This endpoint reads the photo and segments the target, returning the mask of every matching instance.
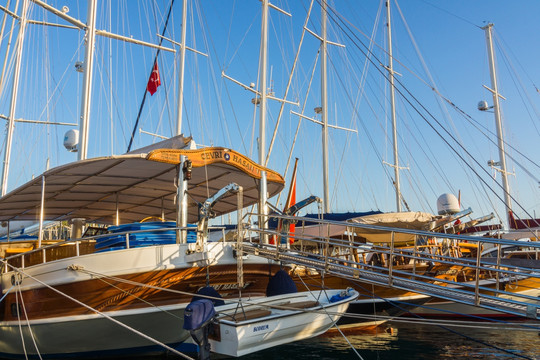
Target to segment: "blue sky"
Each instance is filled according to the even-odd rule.
[[[494,23],[500,90],[507,100],[502,102],[507,142],[513,146],[508,151],[515,160],[509,160],[512,194],[522,207],[514,208],[519,217],[540,208],[536,143],[540,135],[537,111],[540,95],[534,88],[540,85],[539,1],[459,1],[409,0],[392,3],[395,70],[399,73],[398,118],[400,164],[408,168],[402,171],[402,193],[411,210],[436,211],[436,198],[443,193],[460,191],[463,207],[472,207],[477,217],[492,212],[504,219],[502,204],[498,198],[502,192],[495,187],[501,176],[486,166],[488,160],[498,158],[493,134],[495,130],[492,113],[479,113],[475,106],[483,98],[491,103],[490,94],[481,86],[490,84],[483,27],[488,22]],[[383,50],[386,46],[383,10],[377,23],[380,1],[330,1],[329,39],[345,44],[346,48],[329,47],[329,123],[356,129],[358,134],[330,129],[331,208],[337,211],[395,210],[395,198],[391,181],[392,172],[382,161],[393,162],[388,123],[388,88],[381,65],[388,63]],[[246,84],[257,83],[260,23],[260,2],[255,0],[219,1],[206,0],[190,4],[187,43],[191,47],[208,54],[208,58],[190,53],[186,56],[186,87],[183,132],[194,137],[199,144],[230,147],[257,159],[258,114],[251,102],[252,94],[220,76],[222,72]],[[78,122],[82,75],[74,71],[74,63],[84,59],[83,33],[77,30],[49,28],[31,25],[25,42],[23,76],[16,117],[54,121]],[[124,153],[153,62],[154,50],[98,38],[89,155],[96,156]],[[11,189],[43,171],[48,157],[52,167],[76,159],[76,155],[68,153],[62,147],[63,134],[68,128],[18,124],[15,133],[15,152],[9,185]],[[313,109],[320,104],[318,67],[308,94],[309,81],[319,45],[319,41],[306,33],[288,99],[301,103],[300,107],[286,106],[269,167],[283,173],[299,119],[289,111],[299,112],[304,102],[306,116],[315,116]],[[292,19],[274,10],[270,15],[269,63],[272,88],[278,98],[283,96],[309,5],[309,0],[273,2],[292,14]],[[98,28],[157,43],[168,1],[99,1]],[[176,95],[175,55],[161,52],[159,62],[163,85],[154,96],[148,96],[140,125],[143,130],[166,136],[173,136]],[[300,158],[297,197],[322,196],[320,127],[303,119],[293,156]],[[54,7],[69,6],[71,16],[86,21],[85,1],[49,1]],[[167,36],[179,41],[181,0],[176,0],[172,20]],[[64,23],[32,4],[30,18]],[[320,7],[316,1],[307,27],[319,33]],[[272,133],[280,105],[274,102],[269,105],[268,139]],[[0,113],[9,113],[8,85],[0,96]],[[158,139],[137,132],[134,147],[146,145]],[[370,62],[366,65],[366,47],[373,32],[375,44]],[[433,85],[455,108],[434,94]],[[0,49],[5,54],[7,36]]]

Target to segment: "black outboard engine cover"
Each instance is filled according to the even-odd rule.
[[[211,286],[207,286],[199,289],[196,294],[192,299],[191,302],[192,302],[196,300],[205,299],[204,295],[205,296],[207,296],[212,297],[211,302],[212,300],[213,305],[217,307],[218,306],[224,305],[224,300],[223,300],[221,295]]]
[[[186,308],[184,314],[184,324],[183,328],[190,331],[190,333],[193,339],[199,346],[199,360],[210,360],[210,345],[208,338],[211,323],[215,315],[215,310],[212,301],[208,299],[199,299],[191,302]]]

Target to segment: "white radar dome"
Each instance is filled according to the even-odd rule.
[[[454,214],[460,212],[460,205],[458,199],[452,194],[447,193],[441,195],[437,200],[437,206],[438,214],[441,215]]]
[[[79,140],[79,131],[77,130],[71,129],[65,133],[63,143],[66,149],[71,152],[75,152],[77,151],[77,147]]]

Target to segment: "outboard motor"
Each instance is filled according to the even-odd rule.
[[[208,339],[211,323],[216,313],[212,301],[208,299],[199,299],[191,302],[186,308],[184,314],[184,324],[183,328],[190,331],[190,333],[193,339],[199,346],[199,360],[210,360],[210,344]]]

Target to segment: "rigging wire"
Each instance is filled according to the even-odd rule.
[[[37,345],[36,340],[29,321],[24,302],[24,299],[22,295],[22,291],[20,287],[20,283],[18,283],[17,286],[17,292],[20,297],[20,301],[22,305],[22,310],[23,310],[27,328],[33,343],[35,349],[39,358],[42,359],[39,349]],[[18,315],[19,316],[19,307],[17,307],[17,311]],[[20,321],[20,317],[19,317],[19,321]]]
[[[536,130],[536,132],[540,134],[539,130],[530,113],[529,108],[523,99],[522,90],[526,95],[530,105],[533,109],[536,114],[538,120],[540,114],[529,95],[525,88],[521,79],[515,69],[512,63],[510,57],[506,53],[505,48],[503,48],[499,39],[498,33],[496,33],[495,39],[503,59],[510,73],[513,73],[513,77],[512,75],[511,78],[522,99],[523,104]],[[530,162],[537,167],[540,168],[538,164],[521,153],[517,152]],[[516,78],[518,83],[519,81],[520,86],[517,85]],[[522,91],[518,91],[521,89]],[[517,149],[511,148],[515,150]]]
[[[481,29],[482,28],[471,21],[463,17],[451,12],[425,0],[420,0],[423,2],[428,5],[433,7],[441,11],[458,19],[468,24]]]
[[[417,75],[409,69],[408,68],[408,67],[401,63],[399,60],[395,59],[396,63],[397,62],[405,68],[424,83],[429,86],[429,88],[438,93],[438,91],[432,86],[428,84]],[[371,49],[367,52],[369,53],[364,53],[365,57],[367,58],[374,53],[372,51]],[[367,38],[367,36],[357,29],[363,36]],[[387,174],[387,175],[391,180],[391,175]],[[386,53],[386,50],[385,50],[381,48],[382,51]],[[350,23],[351,27],[355,27],[351,24]],[[380,69],[377,68],[377,69],[380,73]],[[386,76],[384,73],[383,75],[386,77]],[[335,9],[332,10],[335,11]],[[347,20],[342,20],[345,21]]]
[[[359,359],[364,360],[363,358],[354,346],[353,346],[348,338],[343,332],[336,322],[334,326],[339,332],[345,340],[350,347],[352,349]],[[298,274],[297,275],[298,277],[311,294],[312,294],[312,290],[307,286],[302,277]],[[327,316],[331,319],[330,313],[324,308],[323,307],[323,311],[327,314]],[[323,292],[324,291],[326,295],[326,289],[323,288]]]
[[[464,152],[471,161],[479,166],[482,171],[489,176],[488,171],[481,167],[479,162],[460,142],[456,141],[452,135],[443,125],[408,89],[399,79],[395,79],[401,89],[396,86],[396,90],[403,99],[407,103],[413,108],[424,121],[439,137],[450,149],[476,176],[478,180],[484,183],[498,199],[502,202],[502,196],[496,193],[494,189],[489,186],[484,178],[481,177],[479,172],[470,164],[460,152],[456,150],[446,138],[442,136],[441,131],[449,135],[457,145],[460,150]],[[333,8],[329,8],[336,22],[344,31],[346,27],[350,32],[344,32],[356,47],[363,53],[366,54],[359,45],[359,42],[364,48],[366,47],[358,37],[351,32],[346,22]],[[509,193],[510,198],[529,216],[532,217],[522,205]],[[438,130],[429,120],[433,120],[442,130]],[[384,78],[388,77],[379,69],[377,69]],[[495,184],[501,189],[504,191],[501,184]]]
[[[519,162],[507,152],[507,156],[512,159],[515,163],[538,183],[540,182],[540,180],[536,177],[523,165]],[[404,22],[410,37],[414,43],[417,53],[419,53],[419,49],[414,40],[410,29],[396,0],[396,4],[400,14]],[[540,166],[531,159],[519,151],[514,147],[510,144],[505,141],[508,147],[514,150],[526,159],[530,161],[534,166],[540,167]],[[432,78],[422,57],[420,56],[423,66],[429,77],[431,83],[434,83],[433,78]],[[501,46],[499,46],[500,50],[503,55],[503,59],[507,60],[507,63],[510,62],[508,57]],[[488,140],[495,144],[495,141],[485,135]],[[434,86],[433,88],[436,94],[440,94],[440,93]],[[439,95],[439,98],[446,100],[445,98]],[[534,125],[538,133],[538,129],[535,123]],[[513,76],[512,79],[515,84],[515,79]],[[447,102],[454,106],[454,104],[448,101]],[[481,29],[481,27],[474,25],[476,27]],[[514,74],[518,75],[514,70]],[[521,84],[521,81],[518,77],[518,79]],[[494,133],[491,131],[489,132],[492,134]],[[529,109],[526,107],[527,111]],[[533,102],[529,100],[532,103]],[[448,119],[451,120],[451,118]]]
[[[197,6],[197,15],[198,13],[200,23],[204,25],[201,30],[204,34],[203,38],[205,42],[205,48],[210,52],[217,54],[217,51],[214,39],[211,32],[206,33],[205,29],[209,29],[210,27],[206,15],[202,7]],[[228,123],[225,120],[225,110],[222,101],[218,101],[218,115],[221,119],[218,123],[221,129],[221,134],[225,137],[224,142],[230,146],[232,146],[232,142],[228,126],[223,125]],[[212,88],[216,99],[222,99],[222,91],[218,85],[218,80],[213,76],[211,76],[212,84]],[[235,108],[231,105],[234,120],[238,129],[240,129],[238,118],[235,112]],[[230,104],[232,104],[231,96],[226,86],[226,82],[222,82]],[[209,63],[210,69],[210,73],[213,74],[217,73],[214,69],[214,64],[211,60]],[[240,136],[240,140],[245,153],[247,153],[247,149],[244,141],[244,137]],[[214,58],[219,59],[217,55],[209,58]],[[202,132],[203,137],[207,132]],[[227,42],[228,47],[229,42]],[[238,132],[241,134],[241,131]]]
[[[17,316],[19,332],[20,334],[23,351],[26,359],[28,359],[28,356],[25,342],[22,327],[22,322],[20,316],[20,311],[19,296],[21,295],[17,289],[15,292],[15,303]]]
[[[186,359],[194,360],[192,358],[169,346],[117,320],[115,318],[97,310],[80,301],[65,293],[27,273],[22,270],[11,265],[7,263],[4,259],[0,259],[0,261],[11,268],[16,272],[25,276],[31,279],[45,287],[89,310],[134,333],[174,353]],[[74,266],[72,270],[76,270]],[[22,328],[21,330],[21,338],[22,336]],[[20,327],[20,320],[19,325]]]
[[[144,93],[139,110],[131,136],[126,152],[130,151],[138,126],[140,118],[148,92],[146,85],[145,88]],[[166,20],[162,32],[162,37],[159,38],[159,45],[160,47],[163,41],[163,37],[165,34],[172,10],[173,5],[175,0],[171,0]],[[157,49],[152,66],[152,70],[157,63],[159,54],[160,54],[160,49]],[[186,26],[183,23],[182,26]]]
[[[427,324],[436,326],[472,341],[479,343],[487,347],[489,347],[505,353],[507,353],[521,357],[527,359],[532,359],[528,357],[520,355],[508,350],[495,345],[490,344],[486,342],[469,336],[461,333],[449,328],[449,324],[445,324],[441,322],[429,322],[428,320]],[[371,292],[372,296],[379,299],[390,303],[404,311],[407,310],[402,307],[398,304],[404,304],[413,305],[406,302],[395,301],[391,301],[378,296],[375,292]],[[531,331],[537,331],[540,328],[526,325],[526,328]],[[354,283],[363,288],[366,292],[370,293],[370,291],[363,287],[359,281],[350,281]],[[416,318],[421,319],[422,323],[427,320],[420,315],[412,313]],[[477,316],[470,316],[478,319],[486,320],[486,318],[481,317]],[[405,320],[397,319],[392,319],[393,321],[402,322],[406,322]],[[487,319],[497,323],[502,322],[491,319]],[[462,327],[468,327],[461,325],[456,325]],[[427,307],[422,305],[421,305],[418,307]],[[476,326],[473,328],[482,328]],[[417,307],[419,305],[413,304]]]

